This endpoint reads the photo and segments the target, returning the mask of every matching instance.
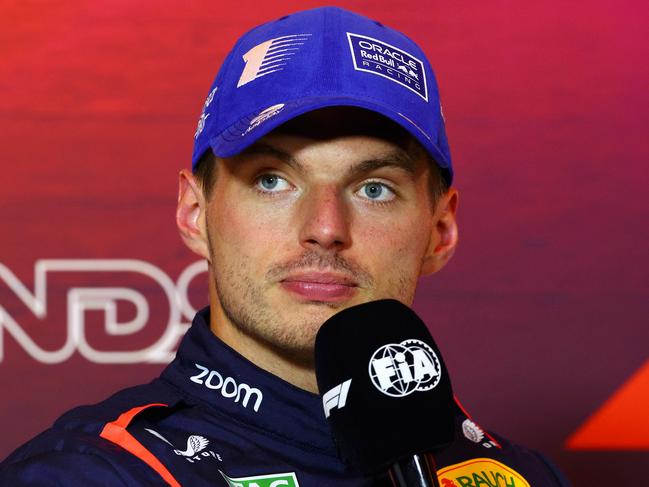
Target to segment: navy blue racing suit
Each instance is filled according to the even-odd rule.
[[[298,388],[259,368],[222,342],[209,330],[209,312],[207,308],[198,313],[181,343],[175,360],[151,383],[123,390],[99,404],[79,407],[63,415],[53,426],[12,453],[0,466],[0,485],[66,485],[107,486],[168,485],[245,487],[322,486],[357,487],[390,485],[388,477],[367,478],[349,469],[338,458],[319,396]],[[456,439],[452,445],[434,456],[441,487],[549,487],[570,485],[542,455],[489,433],[473,422],[457,402],[456,419]]]

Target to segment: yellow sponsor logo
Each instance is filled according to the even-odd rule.
[[[517,472],[511,468],[495,460],[487,458],[479,458],[448,466],[438,471],[438,477],[441,487],[530,487],[529,483]]]

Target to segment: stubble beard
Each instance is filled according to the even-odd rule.
[[[259,285],[255,283],[247,276],[242,276],[234,274],[231,269],[225,268],[222,273],[214,271],[214,283],[223,313],[232,325],[241,333],[263,345],[290,362],[309,367],[313,365],[313,354],[315,335],[321,323],[317,323],[304,319],[300,322],[296,318],[289,323],[275,310],[268,303]],[[227,282],[229,287],[223,286]]]
[[[246,267],[253,259],[243,259],[236,263],[219,261],[213,250],[211,240],[208,235],[208,243],[212,266],[213,284],[222,309],[225,316],[238,331],[258,343],[262,344],[284,359],[299,366],[313,368],[315,339],[317,332],[327,318],[348,306],[344,303],[312,302],[311,306],[315,312],[312,317],[305,316],[289,317],[281,314],[278,309],[269,303],[264,292],[264,283],[275,285],[292,270],[318,268],[339,271],[352,276],[362,288],[374,289],[374,281],[371,274],[356,264],[335,254],[324,255],[312,250],[307,250],[297,259],[271,267],[267,272],[262,282],[253,281]],[[414,285],[405,273],[396,276],[388,288],[396,292],[398,296],[376,296],[371,298],[392,297],[409,305],[414,297]]]
[[[279,280],[289,272],[303,268],[325,268],[342,271],[352,275],[359,281],[367,284],[373,282],[370,275],[336,255],[324,256],[312,251],[305,251],[299,259],[271,267],[261,282],[252,279],[247,263],[254,261],[243,258],[237,263],[220,261],[214,253],[211,241],[208,235],[208,243],[212,266],[212,274],[217,297],[226,318],[239,332],[270,349],[285,360],[304,367],[313,368],[315,337],[317,332],[326,319],[342,309],[343,305],[339,303],[312,302],[315,312],[312,317],[301,315],[291,317],[283,315],[277,307],[273,307],[265,294],[264,284],[278,285]]]

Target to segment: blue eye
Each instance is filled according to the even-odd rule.
[[[265,174],[257,178],[256,183],[257,189],[263,192],[278,192],[290,188],[289,183],[284,179],[274,174]]]
[[[277,186],[278,182],[278,178],[275,176],[269,175],[267,176],[263,176],[260,180],[260,181],[262,185],[265,189],[273,189]]]
[[[361,189],[363,195],[371,200],[376,201],[389,201],[393,199],[395,195],[391,189],[386,185],[382,183],[376,182],[371,182],[363,185]]]
[[[381,185],[374,183],[370,183],[372,184],[367,184],[365,187],[365,193],[368,197],[373,198],[378,198],[383,192],[383,188]]]

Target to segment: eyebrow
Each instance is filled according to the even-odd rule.
[[[364,160],[359,163],[352,166],[348,172],[350,177],[355,177],[385,167],[391,167],[405,171],[411,175],[415,175],[416,169],[415,161],[407,152],[401,149],[397,149],[389,152],[384,155],[370,159]],[[285,163],[298,172],[304,174],[306,171],[304,166],[296,159],[291,154],[264,142],[256,142],[242,151],[239,155],[269,155]]]
[[[271,156],[285,163],[300,173],[305,173],[305,167],[290,154],[263,142],[256,142],[245,149],[239,154],[240,156],[259,155],[266,155]]]

